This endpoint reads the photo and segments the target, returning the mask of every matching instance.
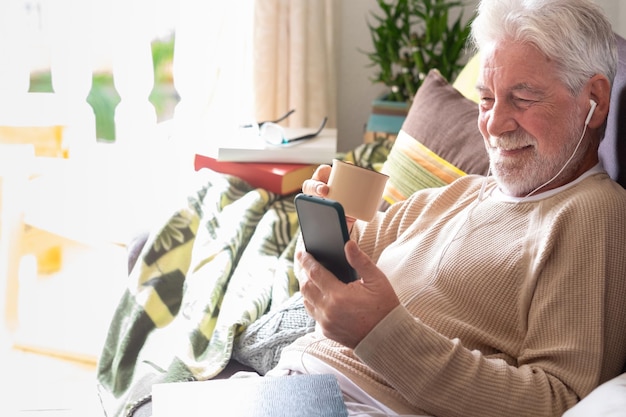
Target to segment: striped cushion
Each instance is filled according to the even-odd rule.
[[[390,204],[405,199],[415,191],[420,189],[443,186],[464,175],[465,173],[435,153],[418,141],[411,137],[405,131],[400,131],[389,156],[382,170],[389,178],[383,197],[386,202]]]

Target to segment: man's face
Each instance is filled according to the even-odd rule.
[[[483,52],[478,87],[481,99],[478,123],[489,154],[491,170],[502,191],[510,195],[523,197],[550,180],[566,165],[560,176],[539,191],[544,191],[558,187],[574,179],[588,168],[582,163],[587,159],[589,140],[584,139],[572,160],[568,162],[583,132],[584,121],[590,108],[588,96],[573,97],[566,87],[556,75],[555,64],[549,60],[532,45],[503,42]]]

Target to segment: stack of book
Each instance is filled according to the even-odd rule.
[[[316,168],[321,164],[331,164],[336,155],[336,129],[325,129],[317,137],[299,142],[292,145],[276,146],[266,144],[259,140],[255,142],[245,141],[222,144],[206,154],[196,154],[194,163],[196,172],[204,167],[223,174],[236,176],[254,186],[282,195],[290,194],[300,190],[303,182],[311,177]],[[285,129],[289,135],[297,136],[302,133],[303,129]]]

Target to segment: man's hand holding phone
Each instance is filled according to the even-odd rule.
[[[392,311],[400,305],[399,299],[390,283],[384,274],[358,246],[355,241],[348,241],[345,246],[345,253],[349,262],[355,269],[360,278],[346,285],[340,281],[325,268],[320,268],[319,264],[312,255],[303,251],[298,252],[297,259],[301,266],[302,272],[306,278],[301,281],[300,290],[304,299],[304,306],[311,317],[315,320],[325,336],[343,345],[354,349],[372,329]]]
[[[305,308],[316,321],[326,336],[352,349],[388,314],[400,304],[398,297],[385,275],[357,245],[342,233],[335,233],[335,237],[328,240],[320,239],[312,246],[334,246],[333,253],[334,258],[343,258],[338,262],[347,264],[350,269],[354,271],[354,279],[341,281],[338,276],[322,264],[308,248],[306,242],[306,236],[311,234],[309,229],[313,229],[313,235],[320,233],[318,229],[350,231],[357,219],[346,216],[331,203],[333,211],[332,222],[318,216],[318,220],[309,223],[308,227],[301,228],[306,251],[299,250],[295,256],[300,268],[300,289],[303,295]],[[303,183],[302,190],[307,197],[300,196],[301,202],[311,203],[312,196],[323,200],[327,198],[329,191],[328,183],[332,168],[328,165],[320,165],[311,178]],[[310,210],[317,211],[325,205],[318,201],[307,205]],[[338,242],[337,238],[345,241],[331,244],[331,240]],[[339,216],[344,216],[345,222],[339,221]],[[324,211],[328,216],[332,211]],[[309,215],[302,213],[303,218]]]

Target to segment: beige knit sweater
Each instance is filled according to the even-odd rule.
[[[426,413],[440,417],[455,416],[559,416],[600,383],[618,374],[626,361],[626,192],[601,172],[583,178],[555,194],[541,194],[515,203],[493,197],[489,191],[496,186],[490,182],[484,201],[477,202],[482,177],[466,176],[447,187],[419,192],[369,223],[356,224],[352,236],[387,275],[403,305],[393,310],[353,351],[328,340],[312,342],[323,337],[316,332],[299,339],[285,352],[313,354],[353,380],[369,394],[401,414]]]

